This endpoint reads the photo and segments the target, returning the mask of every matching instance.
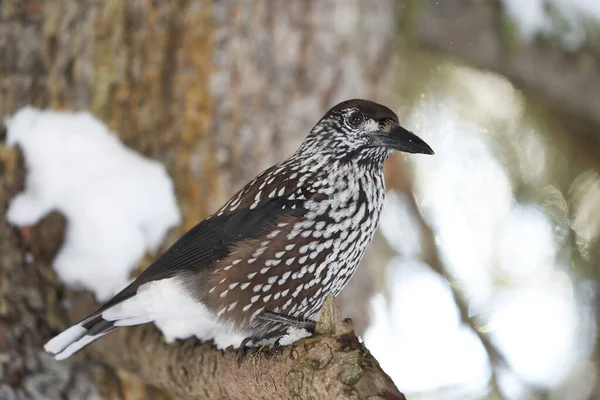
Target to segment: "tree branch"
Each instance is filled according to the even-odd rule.
[[[339,310],[333,301],[328,301],[324,307],[317,330],[328,334],[318,334],[282,348],[281,354],[272,354],[266,349],[250,351],[240,363],[237,359],[237,351],[230,348],[224,351],[218,350],[210,344],[191,339],[167,345],[159,331],[151,324],[117,330],[91,345],[88,351],[94,358],[111,366],[134,372],[144,381],[185,399],[286,399],[290,398],[315,399],[365,399],[370,398],[405,399],[379,364],[355,335],[350,320],[340,321]],[[96,307],[91,294],[78,292],[70,294],[70,303],[74,306],[68,311],[73,321],[86,315]]]

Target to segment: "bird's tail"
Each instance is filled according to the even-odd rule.
[[[45,350],[55,355],[56,360],[65,359],[92,342],[119,327],[145,324],[161,318],[171,319],[172,314],[177,314],[181,319],[183,314],[190,318],[198,319],[198,315],[206,316],[206,309],[188,296],[181,285],[171,279],[165,279],[140,286],[133,294],[123,291],[126,295],[118,294],[98,310],[77,324],[69,328],[46,343]],[[188,304],[180,302],[182,298],[193,305],[191,308],[194,312],[190,315],[184,314],[178,309],[173,307],[173,304]],[[189,303],[184,309],[190,309]],[[179,303],[172,301],[178,299]]]
[[[154,320],[151,316],[148,310],[148,305],[151,304],[152,296],[149,290],[141,290],[141,292],[123,300],[115,302],[115,298],[111,299],[106,305],[77,324],[72,326],[53,338],[45,344],[44,349],[48,352],[54,354],[57,360],[61,360],[69,357],[73,354],[94,341],[122,326],[127,326],[138,325],[150,322]]]
[[[55,355],[55,359],[60,360],[67,358],[92,342],[117,328],[113,321],[104,320],[101,315],[94,315],[67,329],[47,342],[44,347],[46,351]]]

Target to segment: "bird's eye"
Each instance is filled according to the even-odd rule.
[[[364,115],[359,112],[355,112],[349,116],[348,120],[351,125],[356,128],[361,126],[363,124],[364,120]]]

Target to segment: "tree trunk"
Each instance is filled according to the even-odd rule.
[[[128,146],[165,164],[174,181],[184,224],[169,237],[169,243],[214,210],[258,171],[290,155],[327,107],[340,100],[352,97],[380,98],[379,83],[393,52],[396,20],[393,0],[363,2],[342,0],[284,1],[94,0],[6,0],[0,2],[0,118],[4,118],[26,104],[55,109],[88,109],[111,127]],[[42,351],[43,342],[95,307],[88,294],[68,292],[56,279],[50,264],[61,243],[66,220],[54,213],[32,228],[8,226],[5,220],[0,221],[0,346],[1,352],[0,399],[59,398],[166,399],[173,395],[189,398],[330,398],[403,397],[347,326],[285,348],[281,356],[259,355],[237,365],[232,351],[220,352],[192,340],[167,346],[151,324],[112,334],[70,361],[56,362]],[[11,197],[23,188],[24,173],[18,152],[0,143],[0,207],[4,212]],[[162,393],[142,381],[167,390]]]

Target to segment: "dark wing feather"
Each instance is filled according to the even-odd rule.
[[[143,272],[128,286],[103,305],[93,316],[135,295],[140,286],[151,281],[169,278],[186,271],[198,273],[215,262],[222,259],[228,255],[236,244],[248,238],[256,237],[276,221],[287,216],[302,216],[306,210],[302,206],[303,201],[297,200],[289,200],[285,197],[269,199],[252,209],[248,207],[226,214],[214,215],[201,222],[185,234],[169,249]]]

